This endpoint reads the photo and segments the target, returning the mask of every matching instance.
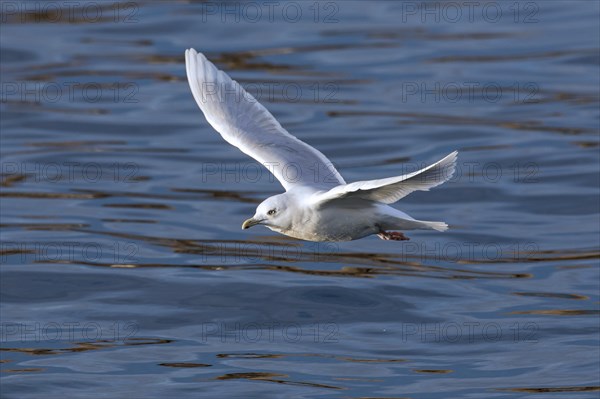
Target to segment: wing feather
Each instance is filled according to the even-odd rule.
[[[211,126],[220,133],[225,140],[262,164],[277,178],[286,190],[299,185],[313,187],[321,189],[334,187],[345,182],[333,165],[322,153],[288,133],[272,115],[269,111],[224,72],[217,69],[202,53],[197,53],[193,48],[185,51],[187,77],[193,96]]]
[[[400,176],[368,181],[362,181],[340,185],[328,191],[319,193],[314,195],[313,200],[315,204],[323,204],[337,199],[346,198],[360,198],[388,204],[396,202],[402,198],[415,191],[426,191],[443,183],[450,179],[453,175],[455,171],[457,156],[458,152],[454,151],[441,160],[427,167],[412,173]]]

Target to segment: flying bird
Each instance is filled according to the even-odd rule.
[[[243,222],[242,228],[246,229],[256,225],[263,225],[272,230],[290,237],[310,241],[349,241],[375,234],[385,240],[409,240],[401,231],[419,229],[447,230],[447,223],[417,220],[389,205],[415,191],[426,191],[443,183],[452,177],[458,156],[456,150],[439,161],[418,171],[404,175],[374,180],[347,183],[331,163],[321,152],[300,140],[285,130],[269,111],[224,72],[218,69],[201,53],[189,48],[185,53],[187,78],[194,98],[209,124],[228,142],[266,167],[278,180],[285,189],[284,193],[269,197],[258,206],[254,215]]]

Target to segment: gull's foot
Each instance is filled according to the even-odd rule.
[[[377,235],[383,240],[393,240],[397,241],[410,240],[409,238],[405,236],[402,232],[387,232],[383,231]]]

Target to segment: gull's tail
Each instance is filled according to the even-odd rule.
[[[417,222],[419,222],[425,226],[431,229],[441,232],[448,230],[448,225],[444,222],[421,221],[420,221]]]
[[[404,212],[389,206],[382,206],[381,220],[379,223],[383,230],[398,230],[402,231],[407,230],[436,230],[442,232],[446,231],[449,227],[445,222],[435,221],[428,221],[416,220]]]

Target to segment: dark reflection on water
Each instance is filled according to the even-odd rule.
[[[596,398],[600,389],[599,320],[599,69],[598,2],[488,2],[472,9],[462,6],[458,22],[442,2],[292,2],[302,13],[295,22],[277,6],[272,20],[261,2],[228,2],[229,15],[218,2],[142,2],[95,3],[96,17],[82,4],[3,2],[0,29],[1,72],[0,269],[2,394],[7,397],[181,397],[522,398]],[[242,231],[241,224],[264,198],[282,191],[269,174],[213,133],[196,108],[186,83],[182,50],[194,46],[228,72],[271,110],[287,129],[329,156],[349,182],[410,172],[456,149],[461,153],[456,176],[447,184],[428,193],[415,193],[396,205],[417,218],[448,221],[449,232],[408,232],[411,241],[398,243],[369,238],[349,243],[305,243],[258,228]],[[254,8],[262,7],[262,18],[252,22]]]

